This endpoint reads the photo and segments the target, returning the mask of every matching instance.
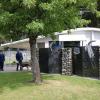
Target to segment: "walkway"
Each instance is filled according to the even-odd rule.
[[[4,71],[0,71],[1,72],[17,72],[16,69],[16,65],[4,65]],[[27,68],[25,67],[22,69],[25,71],[27,71]],[[28,69],[28,71],[32,70],[30,69],[32,68]]]

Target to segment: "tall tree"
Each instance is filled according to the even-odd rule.
[[[0,35],[0,44],[4,43],[5,39],[6,38],[2,35]]]
[[[22,36],[20,35],[25,35],[30,38],[29,39],[31,54],[32,66],[33,80],[37,83],[41,82],[39,65],[36,56],[36,40],[39,35],[50,36],[52,37],[54,34],[54,32],[61,31],[65,29],[75,28],[78,27],[82,27],[83,25],[88,23],[88,21],[81,19],[80,12],[80,8],[83,7],[93,12],[94,13],[96,13],[96,1],[98,0],[0,0],[0,34],[2,34],[10,36],[12,38],[16,36],[16,34]]]

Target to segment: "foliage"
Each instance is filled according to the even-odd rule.
[[[8,38],[5,36],[1,34],[0,35],[0,44],[5,43],[6,42]]]
[[[47,36],[48,34],[51,35],[55,32],[57,31],[61,31],[65,29],[75,28],[78,27],[82,27],[83,25],[88,23],[88,21],[81,19],[80,12],[80,8],[83,7],[92,12],[96,13],[96,4],[97,0],[0,0],[0,33],[4,34],[11,38],[18,36],[24,35],[28,36],[41,35],[41,34]]]

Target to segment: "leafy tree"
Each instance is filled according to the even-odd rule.
[[[22,36],[23,34],[30,38],[29,39],[31,54],[32,66],[33,80],[37,83],[41,82],[39,65],[37,60],[36,57],[36,40],[39,35],[50,36],[54,36],[54,32],[61,31],[65,29],[75,28],[77,27],[81,27],[89,22],[81,18],[80,13],[80,9],[81,7],[85,7],[88,10],[94,13],[96,13],[96,5],[97,0],[0,0],[0,34],[2,34],[11,37],[9,38],[13,38],[17,35]]]
[[[5,41],[5,37],[2,35],[0,35],[0,44],[4,43]]]

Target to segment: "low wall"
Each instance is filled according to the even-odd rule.
[[[91,77],[93,77],[100,78],[100,55],[99,57],[100,53],[100,48],[98,47],[93,47],[94,56],[94,60],[92,63],[92,59],[90,59],[88,54],[86,50],[85,51],[85,47],[79,47],[81,51],[80,53],[81,59],[80,59],[79,55],[76,54],[76,55],[73,54],[73,47],[67,47],[69,48],[56,49],[51,51],[50,49],[47,49],[47,52],[44,52],[44,50],[41,51],[45,53],[43,55],[42,53],[41,59],[43,56],[45,60],[44,61],[44,62],[42,61],[41,63],[45,63],[47,64],[43,64],[44,67],[45,65],[45,70],[47,66],[48,68],[47,67],[48,71],[45,72],[54,73],[60,73],[64,75],[72,75],[74,74],[73,72],[75,66],[76,70],[79,70],[77,71],[76,75],[80,75],[78,74],[80,70],[77,69],[78,67],[77,67],[78,65],[76,63],[74,63],[75,64],[76,64],[76,66],[75,65],[73,65],[73,64],[73,59],[74,61],[73,56],[75,56],[74,58],[77,57],[77,58],[74,62],[75,62],[80,63],[81,61],[81,64],[79,65],[82,70],[81,70],[81,72],[80,76]],[[38,53],[36,54],[40,56]],[[48,56],[44,56],[46,55],[48,54]],[[47,63],[48,62],[48,65]]]

